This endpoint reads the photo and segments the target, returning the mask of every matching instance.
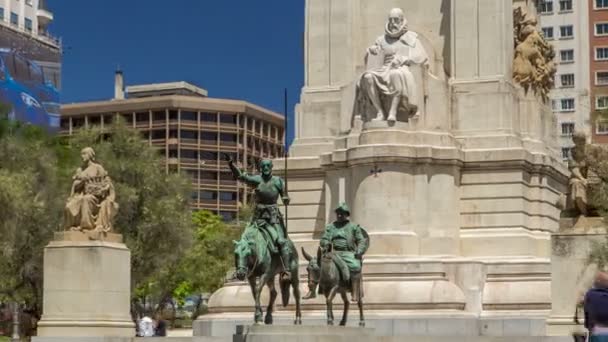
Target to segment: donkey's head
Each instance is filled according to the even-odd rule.
[[[310,293],[316,293],[316,289],[319,282],[320,276],[320,270],[319,263],[317,257],[312,256],[305,251],[302,246],[302,252],[304,257],[308,262],[306,269],[307,271],[308,285]]]

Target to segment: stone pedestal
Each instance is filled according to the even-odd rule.
[[[608,230],[608,225],[600,218],[589,218],[582,217],[575,219],[562,219],[560,230],[552,236],[552,309],[547,328],[549,335],[567,335],[576,330],[583,330],[582,326],[574,324],[574,318],[576,303],[591,286],[595,275],[595,268],[587,264],[588,255],[594,243],[601,243],[605,241]],[[580,313],[579,318],[582,324],[584,316]]]
[[[312,342],[323,342],[327,341],[338,342],[371,342],[376,340],[373,329],[322,325],[316,326],[300,326],[278,325],[264,326],[266,325],[255,325],[247,327],[245,334],[247,342],[278,342],[289,341]]]
[[[135,336],[135,327],[130,315],[130,252],[122,242],[122,236],[110,233],[103,241],[90,240],[88,236],[79,232],[65,232],[55,234],[55,239],[44,250],[44,275],[43,314],[38,326],[38,336],[43,337],[127,337]]]

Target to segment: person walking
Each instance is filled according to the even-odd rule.
[[[588,290],[584,297],[584,302],[583,304],[585,316],[585,326],[589,332],[589,342],[608,342],[608,273],[601,271],[597,273],[597,274],[592,288]]]

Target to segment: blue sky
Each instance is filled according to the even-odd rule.
[[[122,0],[82,1],[48,0],[55,19],[50,31],[63,38],[64,47],[62,85],[62,102],[66,103],[109,98],[113,97],[113,75],[118,65],[124,71],[126,85],[185,80],[207,89],[211,97],[243,99],[278,112],[283,112],[283,89],[287,87],[289,94],[289,117],[293,117],[293,107],[298,100],[303,81],[304,0],[223,1],[219,0]]]

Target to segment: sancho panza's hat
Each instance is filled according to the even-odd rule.
[[[350,210],[347,204],[345,203],[341,203],[335,210],[336,213],[339,212],[345,213],[346,215],[350,216]]]

